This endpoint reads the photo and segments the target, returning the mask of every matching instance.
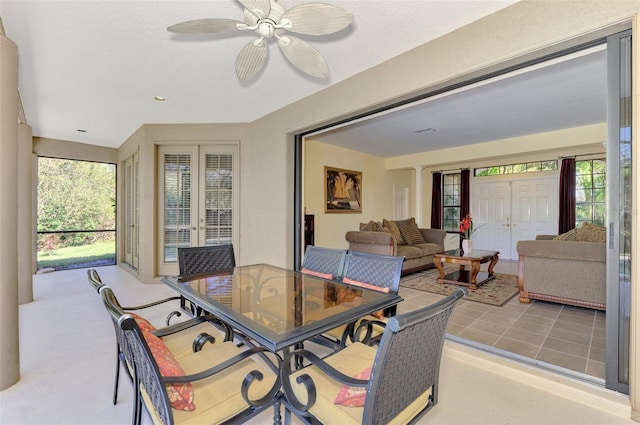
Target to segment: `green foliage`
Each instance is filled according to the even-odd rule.
[[[80,230],[115,230],[115,165],[102,163],[48,158],[38,158],[38,213],[37,232]],[[51,248],[74,245],[100,240],[100,234],[81,233],[61,235],[41,235],[38,246],[47,246]]]

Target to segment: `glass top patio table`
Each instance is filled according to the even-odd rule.
[[[187,277],[163,277],[161,281],[189,300],[271,351],[276,352],[302,342],[338,326],[352,322],[370,313],[393,306],[403,300],[399,295],[362,288],[265,264],[237,267],[213,274]]]

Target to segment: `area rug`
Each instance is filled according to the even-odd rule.
[[[476,290],[469,289],[469,294],[465,299],[486,304],[497,306],[501,306],[512,298],[518,293],[517,276],[497,273],[495,273],[495,278],[484,284]],[[410,274],[400,279],[400,286],[423,291],[445,295],[448,295],[460,286],[452,284],[439,284],[435,281],[440,274],[436,268],[421,272]],[[455,271],[458,266],[448,265],[444,267],[446,274]]]

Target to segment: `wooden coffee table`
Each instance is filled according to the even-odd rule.
[[[499,259],[499,252],[495,251],[479,250],[473,250],[469,252],[464,252],[459,249],[434,254],[434,263],[440,273],[437,283],[441,284],[448,283],[467,286],[471,289],[477,289],[477,288],[495,277],[493,270]],[[461,264],[459,270],[445,275],[443,265],[443,263]],[[480,265],[490,261],[487,272],[480,272]],[[470,267],[470,271],[465,269],[466,265]]]

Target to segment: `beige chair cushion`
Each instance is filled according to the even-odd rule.
[[[260,381],[254,381],[250,387],[249,398],[256,399],[264,396],[274,384],[276,377],[269,367],[259,361],[247,359],[212,377],[192,382],[196,410],[190,412],[173,410],[174,417],[176,424],[188,424],[219,423],[227,420],[248,407],[240,393],[240,387],[246,375],[253,370],[260,370],[264,375],[264,379]],[[222,362],[243,351],[231,342],[215,343],[209,348],[180,359],[179,362],[187,375],[199,372]]]
[[[316,386],[317,396],[315,404],[311,407],[310,412],[323,423],[330,424],[361,424],[364,407],[347,407],[333,403],[342,388],[342,384],[328,377],[313,365],[293,373],[290,378],[293,388],[300,400],[306,401],[307,394],[304,386],[296,383],[294,378],[303,373],[308,373],[312,378]],[[354,376],[373,364],[377,349],[359,343],[355,343],[325,359],[327,363],[348,376]],[[406,423],[424,407],[432,390],[424,393],[394,419],[390,424],[397,424]]]
[[[216,341],[223,341],[224,338],[219,330],[209,323],[204,322],[174,334],[167,335],[161,338],[167,347],[173,354],[176,360],[194,353],[193,352],[192,345],[195,338],[202,333],[206,333],[216,338]],[[212,344],[206,344],[202,347],[205,349]]]

